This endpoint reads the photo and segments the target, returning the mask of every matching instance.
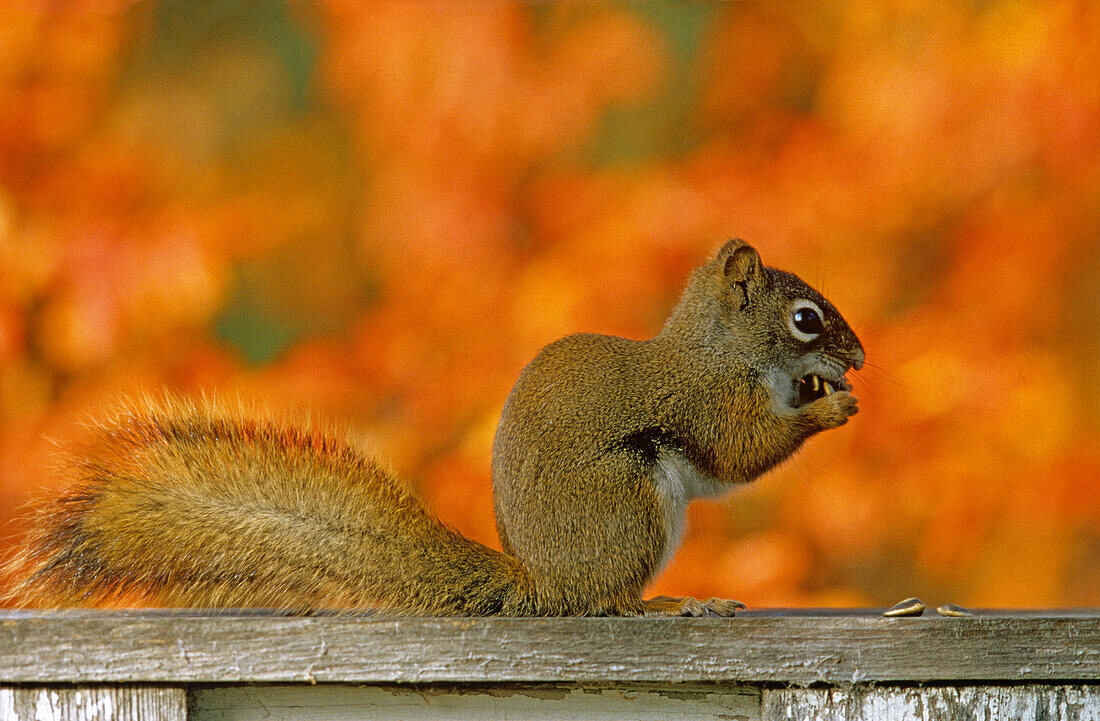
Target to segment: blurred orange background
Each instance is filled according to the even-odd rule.
[[[796,272],[835,302],[865,343],[870,365],[852,377],[863,411],[845,427],[819,435],[782,469],[720,501],[695,504],[681,549],[652,592],[738,598],[753,606],[884,605],[910,595],[977,606],[1100,606],[1100,4],[1043,0],[736,3],[624,2],[251,2],[244,0],[89,1],[3,4],[0,23],[0,553],[19,543],[21,505],[54,492],[57,445],[82,437],[81,421],[121,395],[161,389],[222,394],[331,419],[371,445],[450,525],[496,548],[489,467],[492,436],[504,398],[523,365],[546,343],[578,330],[647,338],[656,333],[691,270],[734,235],[754,242],[767,264]]]

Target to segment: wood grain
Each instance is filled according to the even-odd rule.
[[[970,721],[998,721],[1002,719],[1017,721],[1100,721],[1100,687],[1083,685],[1051,686],[1022,685],[1018,686],[918,687],[905,688],[860,686],[843,689],[791,689],[763,690],[762,717],[764,721],[925,721],[935,719],[966,719]]]
[[[0,687],[0,721],[188,721],[186,691],[181,687],[119,686],[75,687]]]
[[[27,683],[177,682],[182,683],[285,682],[377,683],[481,683],[485,682],[650,683],[730,682],[801,684],[852,684],[864,682],[1083,681],[1100,678],[1100,618],[1093,616],[1062,617],[884,618],[873,616],[753,616],[728,619],[557,618],[553,619],[215,616],[96,612],[45,613],[7,612],[0,615],[0,682]]]

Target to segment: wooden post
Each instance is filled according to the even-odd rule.
[[[1028,685],[1015,686],[880,687],[856,686],[848,688],[764,690],[762,700],[762,718],[766,721],[813,719],[817,721],[897,721],[947,719],[965,719],[969,721],[1100,721],[1100,687],[1080,685]]]
[[[139,686],[40,686],[36,687],[0,687],[0,721],[66,721],[71,719],[83,721],[187,721],[186,691],[183,687]]]

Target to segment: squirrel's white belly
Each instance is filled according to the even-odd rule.
[[[676,450],[661,447],[653,473],[653,478],[661,505],[662,520],[666,533],[666,543],[658,566],[653,573],[654,577],[665,567],[675,552],[682,538],[686,517],[686,506],[695,498],[716,496],[727,490],[729,486],[697,469],[687,458]]]

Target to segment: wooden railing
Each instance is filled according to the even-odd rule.
[[[1004,613],[983,611],[972,617],[884,618],[869,610],[845,612],[750,612],[732,619],[631,619],[627,618],[487,619],[330,616],[284,617],[254,613],[209,615],[180,612],[0,612],[0,721],[174,719],[613,719],[1100,719],[1100,615],[1087,612]]]

